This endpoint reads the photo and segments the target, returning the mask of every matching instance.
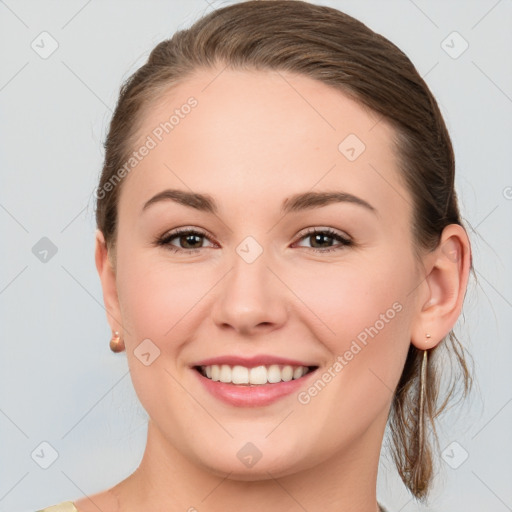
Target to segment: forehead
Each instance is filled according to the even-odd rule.
[[[165,188],[178,188],[208,193],[224,201],[226,195],[245,204],[262,200],[269,206],[271,201],[308,190],[342,189],[388,208],[389,212],[402,215],[409,207],[408,194],[399,175],[393,140],[394,130],[379,116],[332,87],[304,76],[275,71],[219,69],[199,71],[161,96],[144,114],[136,148],[148,141],[153,147],[128,176],[122,194],[130,197],[129,204],[138,203]]]

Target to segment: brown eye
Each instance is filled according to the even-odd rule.
[[[206,234],[196,230],[186,229],[182,229],[167,234],[156,241],[157,245],[166,247],[175,252],[195,252],[205,247],[203,244],[205,239],[209,240]]]
[[[353,244],[351,240],[347,237],[343,236],[337,232],[331,229],[313,229],[302,236],[299,240],[307,240],[311,245],[310,249],[317,252],[328,252],[342,249]],[[333,244],[333,241],[337,241],[339,244]]]
[[[177,238],[179,241],[181,248],[188,248],[186,249],[194,248],[198,248],[197,245],[202,246],[202,235],[190,233],[189,234],[181,235]]]

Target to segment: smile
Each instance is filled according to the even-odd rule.
[[[259,386],[269,384],[277,384],[281,382],[287,382],[299,379],[315,369],[317,367],[283,365],[276,365],[278,364],[256,366],[251,368],[239,365],[232,366],[225,364],[220,365],[215,364],[195,367],[203,376],[215,382],[219,382],[228,384],[252,386]]]
[[[264,407],[284,398],[296,396],[300,391],[313,377],[319,367],[308,362],[267,355],[254,356],[250,358],[244,358],[227,355],[196,362],[191,368],[205,391],[212,397],[227,405],[236,407],[253,408]]]

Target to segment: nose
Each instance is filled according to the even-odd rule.
[[[250,264],[236,254],[231,269],[220,283],[221,287],[213,306],[212,314],[213,320],[218,327],[224,330],[232,330],[241,335],[251,335],[268,333],[282,326],[286,321],[288,313],[287,302],[289,298],[286,287],[269,266],[264,253]]]

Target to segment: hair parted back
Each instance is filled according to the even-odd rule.
[[[164,93],[200,69],[217,68],[276,70],[303,75],[333,87],[375,112],[395,129],[395,144],[401,175],[413,198],[413,232],[415,249],[431,250],[437,246],[443,229],[449,224],[462,224],[454,188],[455,161],[450,137],[435,98],[407,56],[391,42],[351,16],[330,7],[314,5],[298,0],[252,0],[220,8],[200,19],[188,29],[179,31],[153,49],[147,61],[123,84],[105,143],[105,158],[98,189],[104,192],[97,196],[96,221],[105,238],[109,251],[114,253],[117,227],[117,207],[122,182],[105,193],[105,185],[126,162],[134,148],[143,114]],[[435,420],[455,393],[457,380],[462,384],[463,397],[470,391],[472,379],[464,358],[465,349],[451,331],[440,344],[429,352],[424,416],[419,414],[420,372],[423,353],[411,344],[403,371],[394,396],[389,417],[393,457],[402,480],[417,499],[425,499],[431,486],[434,470],[431,443],[436,440]],[[443,354],[454,359],[452,378],[443,400],[440,394],[438,367]],[[428,434],[418,443],[420,429]]]

